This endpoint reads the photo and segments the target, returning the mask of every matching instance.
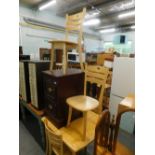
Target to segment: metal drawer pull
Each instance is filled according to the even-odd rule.
[[[50,87],[48,89],[48,92],[52,93],[51,92],[55,90]]]
[[[52,105],[48,105],[49,109],[52,110],[53,109]]]

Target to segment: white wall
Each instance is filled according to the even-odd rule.
[[[104,43],[105,42],[112,42],[115,36],[122,35],[126,35],[128,39],[128,41],[132,41],[132,49],[134,53],[135,49],[135,31],[129,31],[131,32],[119,33],[113,33],[109,34],[111,33],[106,34],[102,34],[103,45]]]
[[[61,17],[55,16],[56,15],[51,12],[47,11],[38,11],[29,9],[24,6],[20,5],[19,9],[20,19],[20,36],[19,43],[22,47],[23,45],[23,53],[26,54],[30,54],[36,57],[39,57],[39,48],[41,47],[50,48],[50,43],[49,45],[48,40],[57,39],[64,39],[64,32],[57,32],[53,30],[49,29],[42,28],[37,26],[28,25],[23,19],[23,17],[27,17],[32,18],[36,20],[43,21],[49,23],[58,25],[63,26],[65,25],[65,19]],[[86,32],[94,36],[93,38],[91,37],[84,37],[84,41],[86,50],[87,52],[96,51],[97,51],[100,46],[101,48],[101,43],[100,34],[92,31],[86,28],[84,28],[84,32]],[[76,39],[75,35],[71,35],[71,40],[76,41],[77,37]]]

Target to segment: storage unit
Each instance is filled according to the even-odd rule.
[[[38,109],[42,109],[44,108],[43,97],[43,86],[42,71],[49,69],[49,65],[50,65],[49,61],[30,61],[29,64],[29,79],[30,85],[31,99],[31,103],[34,107]]]
[[[77,95],[83,94],[84,78],[84,73],[79,69],[67,69],[67,73],[64,75],[61,70],[46,71],[43,72],[44,90],[44,95],[45,111],[48,116],[49,116],[53,123],[58,127],[60,127],[66,124],[67,119],[68,115],[68,107],[66,103],[66,98],[69,97]],[[73,114],[74,114],[73,118],[80,115],[78,112],[74,111]]]
[[[19,64],[19,93],[23,100],[27,102],[30,102],[30,91],[29,78],[28,63],[30,61],[22,60],[24,61],[20,61]]]
[[[23,124],[24,124],[26,128],[33,137],[38,144],[40,145],[43,150],[45,150],[45,134],[43,122],[41,120],[44,115],[44,111],[43,110],[39,110],[41,111],[34,109],[36,108],[33,108],[31,104],[27,104],[25,101],[21,100],[19,100],[21,113],[21,120]]]

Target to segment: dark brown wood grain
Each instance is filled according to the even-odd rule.
[[[84,78],[84,73],[80,71],[82,70],[76,69],[67,69],[67,74],[63,74],[62,70],[61,70],[45,71],[43,72],[44,92],[44,97],[45,111],[47,115],[48,118],[59,128],[65,125],[67,121],[68,113],[68,105],[66,104],[66,100],[67,98],[72,96],[79,95],[83,94]],[[75,111],[74,110],[74,114],[73,118],[79,116],[79,112]]]

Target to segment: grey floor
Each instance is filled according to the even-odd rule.
[[[29,132],[25,127],[21,121],[19,123],[19,155],[45,155],[44,151],[41,148],[31,135]],[[135,147],[135,143],[134,138],[135,140],[134,136],[130,136],[124,133],[125,132],[120,132],[119,135],[118,139],[129,148],[133,151],[134,151]],[[93,155],[93,149],[94,147],[92,142],[89,146],[88,144],[87,151],[87,155]],[[86,154],[84,150],[80,152],[79,151],[78,155],[84,155]]]
[[[38,144],[34,139],[29,132],[25,127],[22,122],[19,122],[19,155],[44,155],[44,153],[40,146]]]

